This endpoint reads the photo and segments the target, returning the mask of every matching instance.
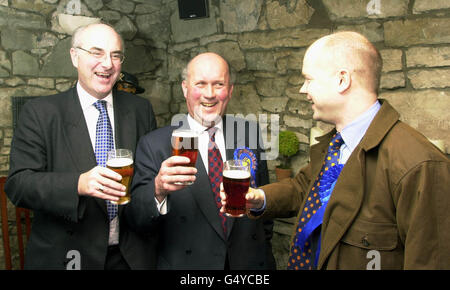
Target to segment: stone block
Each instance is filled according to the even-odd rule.
[[[34,76],[39,74],[39,65],[36,57],[33,56],[23,51],[16,51],[12,53],[13,74],[16,75]]]
[[[437,10],[446,9],[450,8],[450,2],[447,0],[436,0],[432,1],[426,0],[415,0],[413,8],[413,12],[414,14],[418,14],[426,12],[433,10]]]
[[[380,95],[380,98],[387,99],[394,108],[399,111],[402,120],[423,134],[428,138],[433,139],[443,139],[447,149],[447,154],[450,154],[450,134],[448,134],[450,127],[450,116],[448,113],[448,109],[450,106],[450,94],[447,90],[442,90],[426,89],[428,90],[414,91],[399,91],[385,92]]]
[[[410,80],[412,85],[415,89],[434,88],[443,88],[450,87],[450,69],[446,68],[441,68],[443,69],[421,70],[416,69],[408,72],[408,77]]]
[[[420,18],[418,19],[400,20],[388,21],[384,23],[384,36],[386,45],[396,47],[403,46],[407,46],[407,47],[419,44],[433,44],[450,43],[450,21],[446,18]]]
[[[223,23],[224,32],[229,33],[238,33],[248,31],[256,30],[261,11],[263,0],[249,0],[245,1],[239,0],[229,0],[225,1],[220,1],[220,18]]]
[[[284,124],[289,127],[300,128],[310,129],[312,126],[312,119],[302,119],[297,115],[285,115],[283,119],[284,120]]]
[[[380,51],[380,53],[383,61],[383,65],[382,72],[398,71],[402,69],[402,50],[398,49],[384,49]]]
[[[1,43],[4,49],[11,50],[30,50],[36,47],[36,36],[30,31],[23,30],[11,28],[1,30]]]
[[[411,48],[406,51],[406,63],[408,67],[431,67],[450,66],[450,46],[440,47],[415,47]]]
[[[381,78],[380,87],[383,89],[390,89],[406,87],[404,74],[403,72],[394,72],[392,73],[382,74]]]
[[[314,12],[314,9],[308,5],[308,4],[305,0],[293,1],[284,2],[282,5],[280,1],[275,1],[271,0],[266,5],[266,16],[268,24],[271,29],[280,29],[292,27],[296,27],[307,24]]]

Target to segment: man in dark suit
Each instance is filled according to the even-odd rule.
[[[220,201],[215,200],[219,190],[210,181],[209,175],[212,171],[208,159],[208,150],[211,141],[209,131],[214,130],[214,141],[220,154],[221,161],[237,158],[244,159],[245,152],[254,166],[253,179],[258,186],[268,183],[268,177],[266,161],[260,159],[262,151],[256,124],[224,115],[228,103],[232,94],[233,87],[227,62],[220,56],[214,53],[203,53],[192,59],[183,73],[182,87],[187,104],[189,114],[172,121],[173,126],[164,127],[148,134],[142,138],[138,145],[136,156],[136,171],[132,188],[132,200],[125,213],[130,225],[143,232],[151,232],[155,222],[159,222],[158,269],[275,269],[275,264],[271,249],[271,240],[273,222],[269,220],[251,220],[246,217],[240,218],[224,218],[219,214]],[[179,126],[200,132],[198,147],[199,151],[196,167],[182,166],[190,161],[188,157],[172,156],[171,133]],[[190,186],[174,184],[183,181],[194,181]]]
[[[123,207],[109,203],[124,195],[125,187],[120,184],[121,176],[113,171],[99,165],[106,152],[100,150],[103,131],[107,127],[113,148],[125,148],[134,151],[139,138],[157,127],[152,107],[147,100],[128,93],[112,89],[119,75],[124,57],[123,40],[113,28],[104,24],[94,24],[79,28],[74,33],[70,52],[73,64],[78,70],[77,86],[57,95],[43,97],[27,102],[22,110],[12,144],[10,160],[10,173],[6,185],[6,192],[15,205],[33,210],[34,216],[31,234],[27,247],[25,269],[150,269],[155,265],[154,239],[142,236],[131,230],[122,217]],[[108,218],[107,202],[113,210]],[[105,110],[98,109],[95,104],[101,104]]]

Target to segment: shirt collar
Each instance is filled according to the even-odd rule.
[[[346,146],[348,146],[351,151],[353,151],[359,143],[365,134],[372,121],[379,110],[381,106],[380,102],[377,100],[369,109],[348,125],[341,131],[341,135],[343,139]]]
[[[84,110],[98,101],[98,99],[89,94],[80,84],[81,83],[77,82],[77,91],[81,106],[83,110]],[[103,98],[107,103],[108,106],[112,106],[113,102],[112,94],[112,90],[105,98]]]
[[[188,123],[190,127],[191,130],[198,132],[200,132],[200,133],[207,130],[209,128],[207,127],[202,125],[188,114]],[[223,123],[221,118],[219,122],[220,123],[215,124],[215,126],[213,126],[218,128],[216,132],[221,131],[222,133],[223,129]]]

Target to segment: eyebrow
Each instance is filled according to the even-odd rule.
[[[94,47],[89,48],[91,49],[100,51],[104,51],[104,49],[102,48]],[[120,50],[114,50],[116,51],[111,51],[111,53],[124,53]]]

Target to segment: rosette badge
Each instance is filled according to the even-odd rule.
[[[248,165],[250,169],[251,175],[251,177],[250,186],[256,188],[256,184],[255,175],[257,167],[257,161],[255,153],[250,149],[247,147],[243,147],[235,149],[234,154],[234,160],[240,160],[244,165]]]

